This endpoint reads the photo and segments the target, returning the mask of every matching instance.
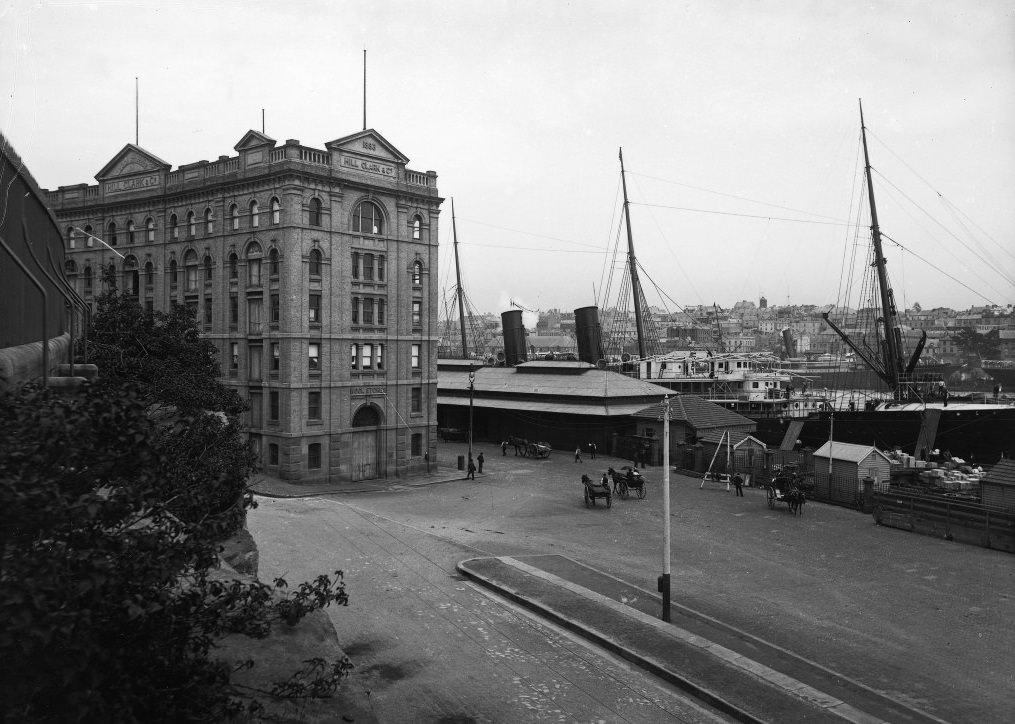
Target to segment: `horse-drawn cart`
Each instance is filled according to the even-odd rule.
[[[594,481],[587,475],[583,474],[581,479],[584,489],[584,502],[586,507],[592,506],[596,506],[596,500],[600,498],[605,498],[607,508],[612,508],[612,494],[609,482],[605,476],[598,482]]]
[[[775,478],[766,486],[767,492],[767,504],[770,509],[775,509],[777,503],[786,503],[791,513],[795,515],[802,514],[802,507],[806,500],[805,494],[794,482],[792,478],[781,476]]]
[[[615,471],[612,467],[608,469],[608,474],[612,480],[614,490],[618,492],[622,498],[627,499],[629,495],[633,493],[637,495],[640,500],[646,497],[645,479],[638,470],[625,465],[620,472]]]
[[[514,448],[516,456],[519,455],[527,457],[540,458],[544,459],[549,457],[552,449],[549,443],[543,442],[530,442],[528,439],[509,436],[508,444]]]

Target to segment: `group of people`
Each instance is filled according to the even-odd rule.
[[[485,459],[483,454],[481,451],[474,462],[470,453],[467,466],[467,474],[466,479],[470,479],[475,480],[475,475],[477,471],[477,462],[478,464],[478,471],[481,475],[483,472],[483,467]]]
[[[597,445],[593,442],[588,443],[588,451],[591,459],[594,460],[596,459],[597,449]],[[576,447],[575,454],[575,462],[578,463],[582,462],[582,450],[580,445]]]

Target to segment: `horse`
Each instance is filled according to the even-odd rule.
[[[789,492],[785,494],[785,499],[788,505],[790,512],[795,515],[802,515],[802,508],[806,501],[805,493],[794,485]]]

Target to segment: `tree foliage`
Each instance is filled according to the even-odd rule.
[[[240,525],[252,501],[245,484],[255,460],[232,414],[243,408],[236,394],[217,383],[217,369],[189,314],[177,309],[168,315],[145,313],[131,300],[112,292],[104,295],[88,343],[100,368],[100,381],[70,394],[29,387],[0,395],[0,656],[0,695],[4,722],[146,722],[221,721],[259,706],[230,684],[231,667],[211,656],[216,639],[231,632],[262,638],[276,621],[294,625],[310,611],[347,602],[341,570],[289,591],[286,582],[224,582],[214,575],[220,542]],[[313,663],[268,693],[279,696],[323,695],[331,692],[351,665],[344,661]],[[184,380],[162,379],[180,373]]]
[[[974,328],[960,328],[955,335],[955,342],[966,356],[984,359],[992,359],[1000,356],[1000,336],[998,330],[994,329],[984,334],[979,333]]]

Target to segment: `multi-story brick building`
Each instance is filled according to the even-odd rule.
[[[144,149],[129,143],[96,175],[98,185],[62,186],[46,195],[66,236],[66,273],[80,294],[92,304],[101,291],[102,269],[112,269],[122,287],[148,309],[166,309],[174,303],[192,307],[204,334],[220,351],[224,380],[251,403],[245,422],[266,474],[294,480],[355,480],[402,475],[435,459],[436,417],[437,271],[439,197],[434,173],[408,170],[406,157],[375,131],[365,130],[313,149],[291,139],[281,146],[260,132],[248,131],[234,147],[238,155],[183,165],[176,169]]]

